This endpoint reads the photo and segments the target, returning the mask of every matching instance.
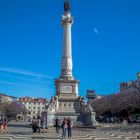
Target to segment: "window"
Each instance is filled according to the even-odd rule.
[[[36,109],[35,105],[33,108],[34,109]]]
[[[40,107],[37,108],[40,109]]]
[[[41,108],[44,110],[44,107]]]

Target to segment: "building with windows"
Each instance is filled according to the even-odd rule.
[[[95,90],[87,90],[86,98],[88,99],[88,103],[90,104],[95,100],[97,100],[103,97],[104,96],[98,95],[96,94]]]
[[[0,94],[0,102],[5,103],[10,103],[16,101],[18,99],[15,97],[11,96],[1,93]]]
[[[124,82],[120,83],[120,93],[127,93],[131,92],[131,93],[135,92],[139,92],[140,94],[140,72],[138,72],[137,75],[137,79],[136,80],[132,80],[127,82]]]
[[[24,105],[27,110],[28,114],[27,112],[28,119],[32,119],[34,117],[41,116],[42,112],[44,112],[46,109],[46,107],[49,102],[47,99],[43,98],[37,98],[25,97],[21,97],[23,98],[19,98],[19,102]]]

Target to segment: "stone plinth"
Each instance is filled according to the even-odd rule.
[[[66,99],[66,98],[70,99],[74,99],[78,97],[78,87],[79,81],[77,80],[72,80],[60,79],[56,79],[55,82],[56,90],[56,94],[58,97],[58,98],[62,99]]]
[[[47,115],[48,119],[48,126],[53,126],[53,123],[56,117],[57,117],[62,121],[66,116],[66,118],[69,117],[73,120],[74,124],[74,126],[88,126],[92,127],[97,126],[98,123],[97,123],[95,119],[95,115],[96,115],[94,111],[89,104],[86,103],[83,98],[78,95],[78,87],[79,81],[77,80],[69,80],[57,79],[56,81],[55,79],[56,91],[56,95],[52,101],[52,103],[54,104],[50,105],[50,113],[49,110]],[[53,122],[50,122],[51,121]]]

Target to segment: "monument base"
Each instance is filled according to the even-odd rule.
[[[58,117],[60,119],[61,123],[65,117],[66,118],[70,117],[72,119],[74,127],[94,127],[98,126],[98,123],[95,118],[95,114],[93,113],[67,113],[63,112],[65,113],[57,113],[56,112],[55,117]]]
[[[49,126],[53,126],[56,118],[58,117],[61,121],[62,122],[64,118],[66,118],[70,117],[74,123],[75,128],[76,127],[80,127],[85,126],[94,127],[98,125],[98,123],[95,118],[96,113],[95,112],[91,106],[85,102],[84,98],[80,96],[78,96],[78,87],[79,81],[77,80],[55,79],[56,91],[56,96],[53,97],[48,107],[47,116],[47,125]]]
[[[52,126],[54,126],[55,113],[47,112],[47,127]]]
[[[62,112],[64,113],[60,112],[62,113],[47,113],[47,126],[50,127],[54,126],[55,122],[55,119],[58,118],[60,118],[58,119],[62,122],[64,118],[66,118],[70,117],[72,119],[74,127],[97,127],[98,125],[98,123],[95,118],[95,114],[93,113],[82,113],[84,114],[80,113],[68,113]]]

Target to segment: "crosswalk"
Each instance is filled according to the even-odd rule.
[[[140,135],[140,127],[139,125],[131,126],[114,126],[116,125],[109,126],[105,125],[103,126],[95,129],[83,128],[79,128],[73,129],[73,137],[70,139],[75,140],[138,140]],[[62,139],[61,136],[61,132],[60,130],[60,134],[56,134],[54,128],[49,128],[46,133],[36,134],[32,134],[31,128],[10,128],[9,131],[9,133],[5,134],[0,133],[0,140],[52,140],[50,139],[55,140]],[[68,139],[67,137],[66,139]]]

